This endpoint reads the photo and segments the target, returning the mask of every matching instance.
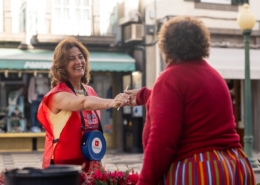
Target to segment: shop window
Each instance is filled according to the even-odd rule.
[[[244,123],[242,115],[243,113],[242,106],[243,108],[243,98],[242,93],[241,80],[226,80],[227,84],[229,88],[231,98],[232,102],[233,113],[234,115],[235,121],[237,126],[236,127],[237,132],[240,136],[240,141],[243,146],[244,127]]]
[[[4,71],[6,72],[0,74],[0,81],[3,82],[18,82],[16,83],[22,82],[22,75],[18,73],[9,73],[8,71]]]
[[[226,80],[227,84],[229,88],[231,98],[233,106],[233,111],[235,118],[235,120],[237,124],[238,125],[241,120],[241,110],[240,112],[241,106],[241,99],[240,101],[241,97],[240,86],[239,80]]]
[[[11,73],[4,72],[0,74],[0,79],[1,83],[0,90],[0,132],[42,132],[40,124],[37,130],[32,128],[34,122],[35,124],[36,117],[38,106],[41,100],[39,98],[43,97],[49,90],[49,79],[47,74],[39,74],[35,75],[31,74]],[[43,81],[36,80],[40,78],[41,79],[46,79]]]
[[[2,117],[0,123],[1,121],[1,132],[25,132],[26,130],[26,120],[24,112],[25,108],[26,87],[25,84],[20,84],[14,83],[14,84],[6,82],[5,81],[5,85],[1,87],[1,94],[5,99],[4,101],[1,96],[1,106],[2,108],[1,113]]]

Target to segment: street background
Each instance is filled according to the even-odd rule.
[[[108,150],[102,160],[102,163],[108,171],[113,171],[118,169],[123,171],[127,169],[134,169],[135,172],[140,172],[140,171],[142,167],[143,155],[142,153],[136,154],[128,153],[124,153],[118,152],[114,150]],[[14,153],[0,153],[0,170],[2,171],[6,169],[8,170],[16,168],[23,169],[21,168],[28,167],[41,168],[42,162],[42,158],[43,152],[19,152]]]

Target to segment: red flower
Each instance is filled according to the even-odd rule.
[[[133,185],[137,184],[139,175],[137,174],[139,173],[134,173],[134,170],[132,170],[132,174],[130,174],[128,175],[127,184],[129,184]]]
[[[1,172],[0,179],[0,185],[4,185],[5,184],[4,181],[4,177],[2,173]]]
[[[133,185],[137,184],[139,175],[132,170],[120,171],[119,170],[111,172],[107,171],[103,168],[102,169],[96,170],[92,173],[88,179],[93,179],[93,181],[87,185],[91,185],[129,185]]]

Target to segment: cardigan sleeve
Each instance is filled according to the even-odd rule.
[[[158,78],[154,86],[153,91],[150,98],[150,107],[149,112],[151,123],[150,132],[147,144],[145,148],[145,152],[143,166],[141,173],[139,178],[138,185],[157,185],[169,167],[177,150],[177,147],[180,139],[180,135],[182,128],[183,105],[182,96],[180,91],[178,82],[176,80],[166,73]]]
[[[146,87],[142,87],[144,88],[141,88],[137,94],[136,99],[137,106],[138,105],[145,105],[151,94],[151,90]]]

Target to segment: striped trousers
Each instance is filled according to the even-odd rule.
[[[254,174],[253,170],[250,164],[248,159],[242,150],[238,148],[234,149],[220,150],[215,150],[202,153],[196,154],[191,157],[181,161],[174,162],[171,164],[169,169],[163,180],[158,184],[169,185],[256,185]]]

